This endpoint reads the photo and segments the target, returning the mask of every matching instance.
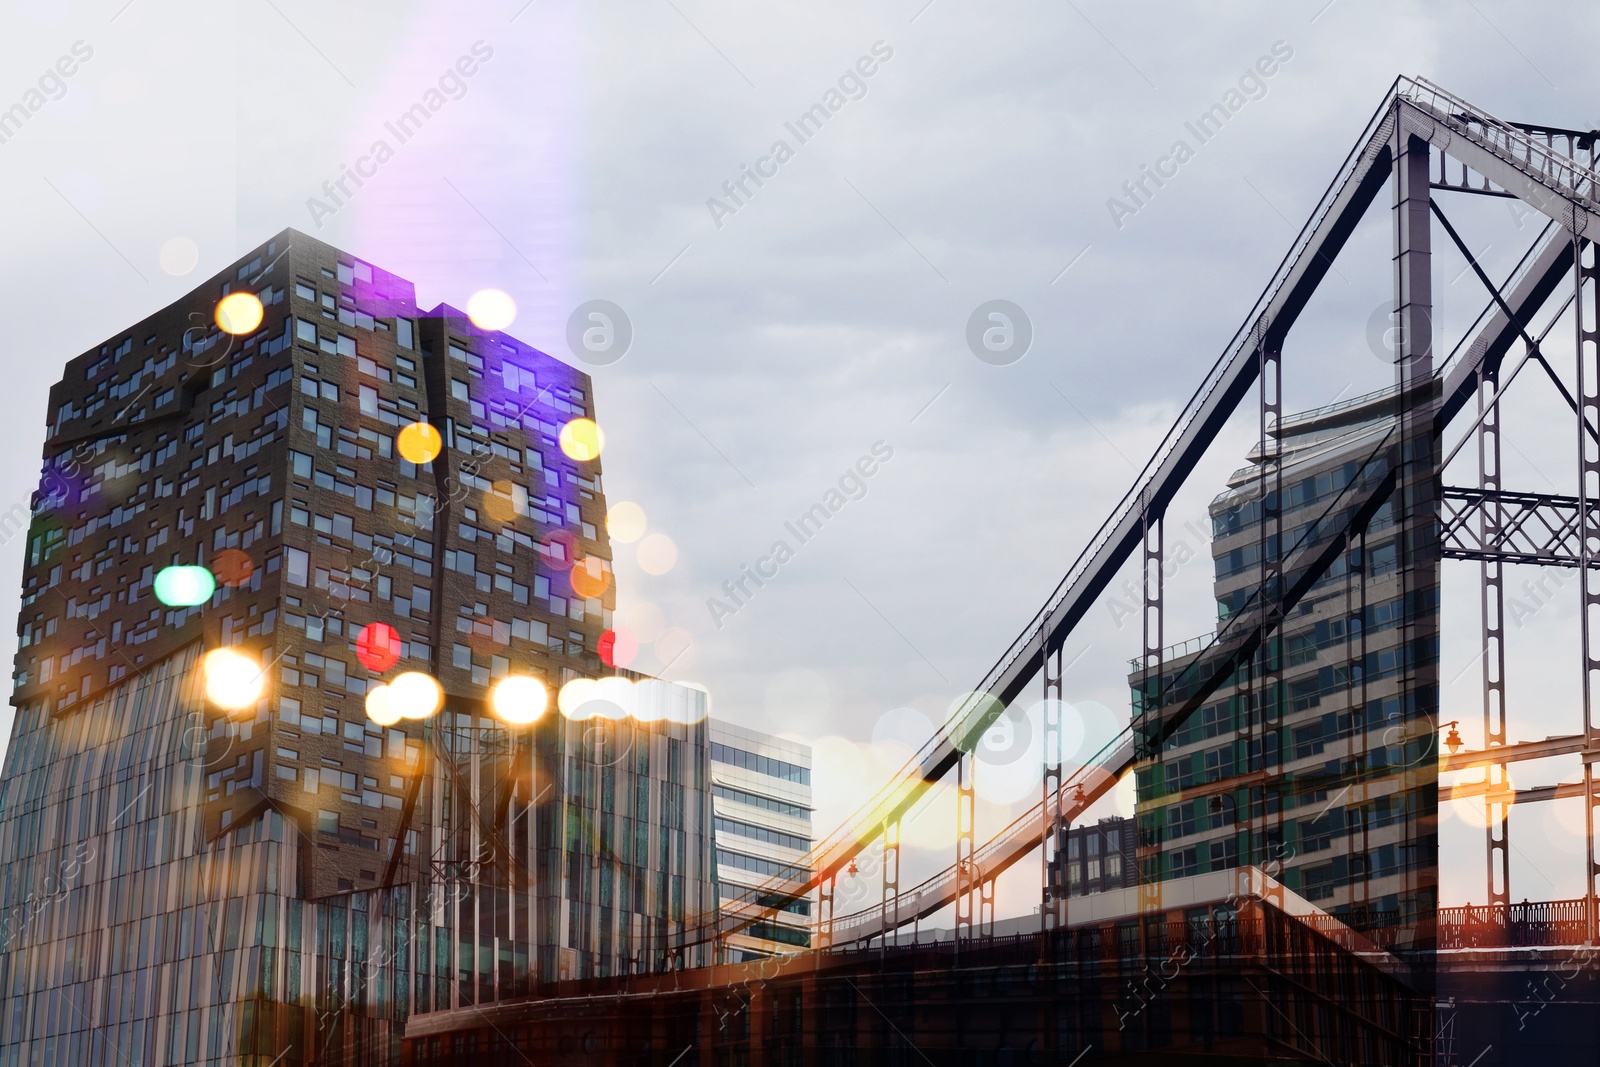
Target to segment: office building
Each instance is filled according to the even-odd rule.
[[[811,750],[804,744],[713,719],[709,728],[718,879],[722,906],[729,915],[740,915],[773,894],[773,887],[803,883],[811,873],[804,860],[813,843],[812,827]],[[810,946],[813,927],[813,894],[807,894],[727,937],[729,963],[794,952]]]
[[[1407,538],[1425,547],[1426,535],[1399,521],[1391,498],[1248,664],[1229,678],[1170,738],[1159,759],[1141,766],[1137,776],[1142,878],[1154,882],[1253,863],[1271,871],[1308,901],[1359,929],[1427,927],[1436,901],[1430,871],[1436,860],[1436,757],[1431,732],[1438,720],[1438,564],[1418,556],[1405,568]],[[1320,538],[1387,469],[1383,458],[1394,446],[1395,391],[1387,390],[1284,419],[1268,456],[1257,448],[1210,507],[1216,597],[1224,626],[1260,587],[1262,554],[1278,552],[1265,502],[1276,498],[1281,463],[1283,556],[1290,558],[1311,533]],[[1213,634],[1167,650],[1163,676],[1176,679],[1212,647]],[[1136,662],[1130,678],[1138,717],[1142,674]]]
[[[614,602],[599,458],[558,441],[571,422],[595,416],[589,378],[503,333],[481,330],[448,305],[419,312],[412,284],[295,231],[285,231],[175,303],[71,361],[51,393],[42,480],[28,531],[12,732],[0,787],[0,1064],[393,1063],[406,1016],[524,993],[536,983],[710,963],[712,951],[690,932],[716,913],[704,692],[647,680],[627,692],[634,716],[596,700],[515,730],[488,713],[489,686],[511,673],[540,677],[552,693],[570,681],[612,674],[599,656]],[[446,698],[438,715],[381,726],[365,714],[367,690],[411,670],[438,679]],[[262,665],[261,697],[229,713],[207,698],[201,654],[224,647]],[[217,580],[214,595],[157,599],[156,580],[169,565],[204,566]],[[259,296],[260,325],[234,318],[217,328],[218,301],[241,292]],[[407,447],[404,429],[425,420],[443,445],[435,459]],[[380,622],[396,640],[372,641]]]

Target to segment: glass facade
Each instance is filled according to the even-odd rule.
[[[1433,730],[1438,706],[1438,556],[1428,554],[1430,532],[1399,518],[1392,497],[1334,561],[1246,666],[1236,671],[1169,737],[1159,758],[1138,769],[1138,818],[1144,881],[1151,882],[1250,864],[1266,869],[1306,900],[1362,929],[1407,929],[1424,938],[1435,906],[1437,768]],[[1395,400],[1388,391],[1340,406],[1333,415],[1313,412],[1288,419],[1276,447],[1283,469],[1280,491],[1275,474],[1263,475],[1259,454],[1210,505],[1211,529],[1185,532],[1211,535],[1220,623],[1243,611],[1262,583],[1262,561],[1280,555],[1271,515],[1280,510],[1284,558],[1317,541],[1383,476]],[[1162,673],[1176,679],[1205,654],[1213,639],[1204,637],[1170,651]],[[1138,715],[1142,674],[1130,674]]]

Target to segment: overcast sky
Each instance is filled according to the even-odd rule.
[[[636,666],[709,686],[717,715],[815,744],[821,826],[830,827],[885,774],[896,748],[983,676],[1070,564],[1233,333],[1396,74],[1423,75],[1504,118],[1594,126],[1595,59],[1571,43],[1594,39],[1599,14],[1569,4],[1344,0],[1254,4],[865,2],[750,5],[694,0],[581,5],[544,0],[451,4],[61,0],[8,6],[0,42],[0,110],[23,101],[61,56],[92,52],[0,149],[0,309],[8,326],[0,427],[14,461],[0,471],[0,512],[35,485],[48,389],[63,362],[169,302],[264,238],[293,226],[413,280],[424,307],[500,287],[521,307],[511,333],[568,361],[567,320],[583,301],[606,298],[624,309],[634,338],[619,362],[593,367],[608,499],[636,501],[679,551],[673,570],[652,576],[619,544],[620,619],[648,639]],[[1290,339],[1284,370],[1290,408],[1380,387],[1392,371],[1369,347],[1370,322],[1390,293],[1387,192]],[[1513,637],[1512,732],[1530,737],[1578,730],[1571,611],[1558,602]],[[1178,575],[1167,637],[1175,641],[1213,627],[1204,507],[1255,435],[1252,414],[1230,428],[1170,514],[1171,532],[1199,557]],[[1125,671],[1139,638],[1106,604],[1069,644],[1067,690],[1089,743],[1127,718]],[[1545,814],[1514,824],[1514,895],[1544,899],[1581,893],[1581,844]],[[1529,489],[1562,483],[1573,449],[1545,390],[1531,382],[1516,461]],[[1486,263],[1503,272],[1538,228],[1498,200],[1447,206]],[[968,317],[991,299],[1020,305],[1032,327],[1027,354],[1006,366],[980,360],[968,346]],[[1446,633],[1446,702],[1474,734],[1481,716],[1471,630]],[[1483,301],[1458,255],[1439,254],[1440,341],[1451,343]],[[733,615],[714,619],[707,601],[783,538],[795,555]],[[877,446],[873,475],[805,545],[784,531]],[[995,823],[1024,795],[1024,757],[983,777]],[[23,548],[18,538],[0,550],[0,616],[14,617]],[[1122,189],[1186,141],[1178,174],[1135,202]],[[1236,113],[1203,144],[1186,126],[1233,91]],[[950,846],[937,811],[907,835],[943,864]],[[1445,899],[1483,899],[1481,867],[1447,875]],[[430,100],[440,106],[403,145],[386,124]],[[335,203],[322,188],[359,164],[373,176]],[[1482,833],[1453,820],[1445,841],[1477,856]],[[199,262],[183,269],[175,238],[194,242]],[[819,103],[827,122],[797,125]]]

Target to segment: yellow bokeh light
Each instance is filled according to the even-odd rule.
[[[264,316],[263,304],[255,294],[240,291],[224,297],[217,305],[215,315],[216,323],[223,331],[233,335],[248,334],[259,327]]]
[[[403,673],[389,682],[387,687],[389,707],[402,718],[413,719],[425,719],[437,713],[443,705],[445,696],[442,687],[433,677],[424,673],[412,671]]]
[[[570,421],[562,427],[559,436],[559,442],[562,452],[574,461],[585,462],[599,457],[604,445],[604,434],[594,421],[586,418],[578,418]]]
[[[544,714],[549,702],[549,693],[544,683],[537,678],[523,675],[511,675],[501,680],[491,692],[491,706],[496,716],[511,725],[525,725],[534,722]]]
[[[575,562],[569,574],[573,590],[579,597],[594,598],[601,596],[609,585],[610,575],[604,561],[598,557],[589,556]]]
[[[437,429],[424,422],[414,422],[401,429],[395,442],[401,457],[414,464],[421,465],[429,463],[440,454],[443,444],[442,437]]]
[[[382,726],[389,726],[398,722],[402,717],[393,706],[390,697],[388,686],[379,684],[368,691],[365,700],[365,707],[368,718],[375,723]]]
[[[591,691],[589,701],[594,715],[617,720],[626,718],[633,713],[636,700],[633,681],[621,676],[612,676],[598,680]]]
[[[1490,797],[1508,809],[1515,802],[1514,790],[1508,773],[1503,781],[1488,787],[1489,793],[1476,791],[1485,788],[1487,769],[1476,772],[1469,780],[1456,782],[1457,787],[1474,791],[1452,798],[1448,805],[1448,812],[1468,826],[1477,829],[1485,829],[1497,818],[1491,812],[1489,803]],[[1441,805],[1442,813],[1447,805]]]
[[[644,535],[647,525],[647,518],[644,510],[639,504],[629,501],[623,501],[612,505],[608,510],[606,520],[608,533],[613,541],[625,544],[632,543]]]
[[[469,319],[480,329],[488,331],[501,331],[509,327],[516,318],[517,308],[513,298],[503,291],[495,289],[483,289],[473,294],[468,300],[467,311]]]
[[[595,710],[590,704],[595,684],[591,679],[575,678],[563,685],[559,692],[557,702],[560,713],[570,719],[580,720],[592,717]]]
[[[260,699],[264,686],[263,672],[259,663],[233,649],[219,648],[207,653],[202,660],[205,693],[208,700],[220,707],[232,711],[242,710],[253,705]]]
[[[673,541],[664,534],[656,533],[645,537],[640,543],[637,550],[637,557],[639,565],[646,573],[658,576],[667,574],[676,565],[678,553],[677,547]]]
[[[483,495],[482,502],[485,513],[494,521],[502,523],[511,523],[520,515],[526,513],[527,495],[526,489],[507,480],[496,480]]]

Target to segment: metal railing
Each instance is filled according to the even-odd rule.
[[[1576,899],[1503,905],[1470,905],[1438,909],[1438,946],[1441,950],[1454,949],[1575,946],[1587,943],[1589,926],[1586,900]]]
[[[1214,641],[1217,632],[1213,631],[1164,647],[1161,654],[1163,665],[1169,665],[1171,661],[1203,650]],[[1129,659],[1130,671],[1136,672],[1141,670],[1143,666],[1142,656]]]
[[[1399,96],[1467,138],[1564,197],[1587,200],[1593,206],[1596,192],[1600,189],[1600,175],[1571,156],[1562,153],[1518,128],[1492,116],[1425,79],[1401,78]]]

